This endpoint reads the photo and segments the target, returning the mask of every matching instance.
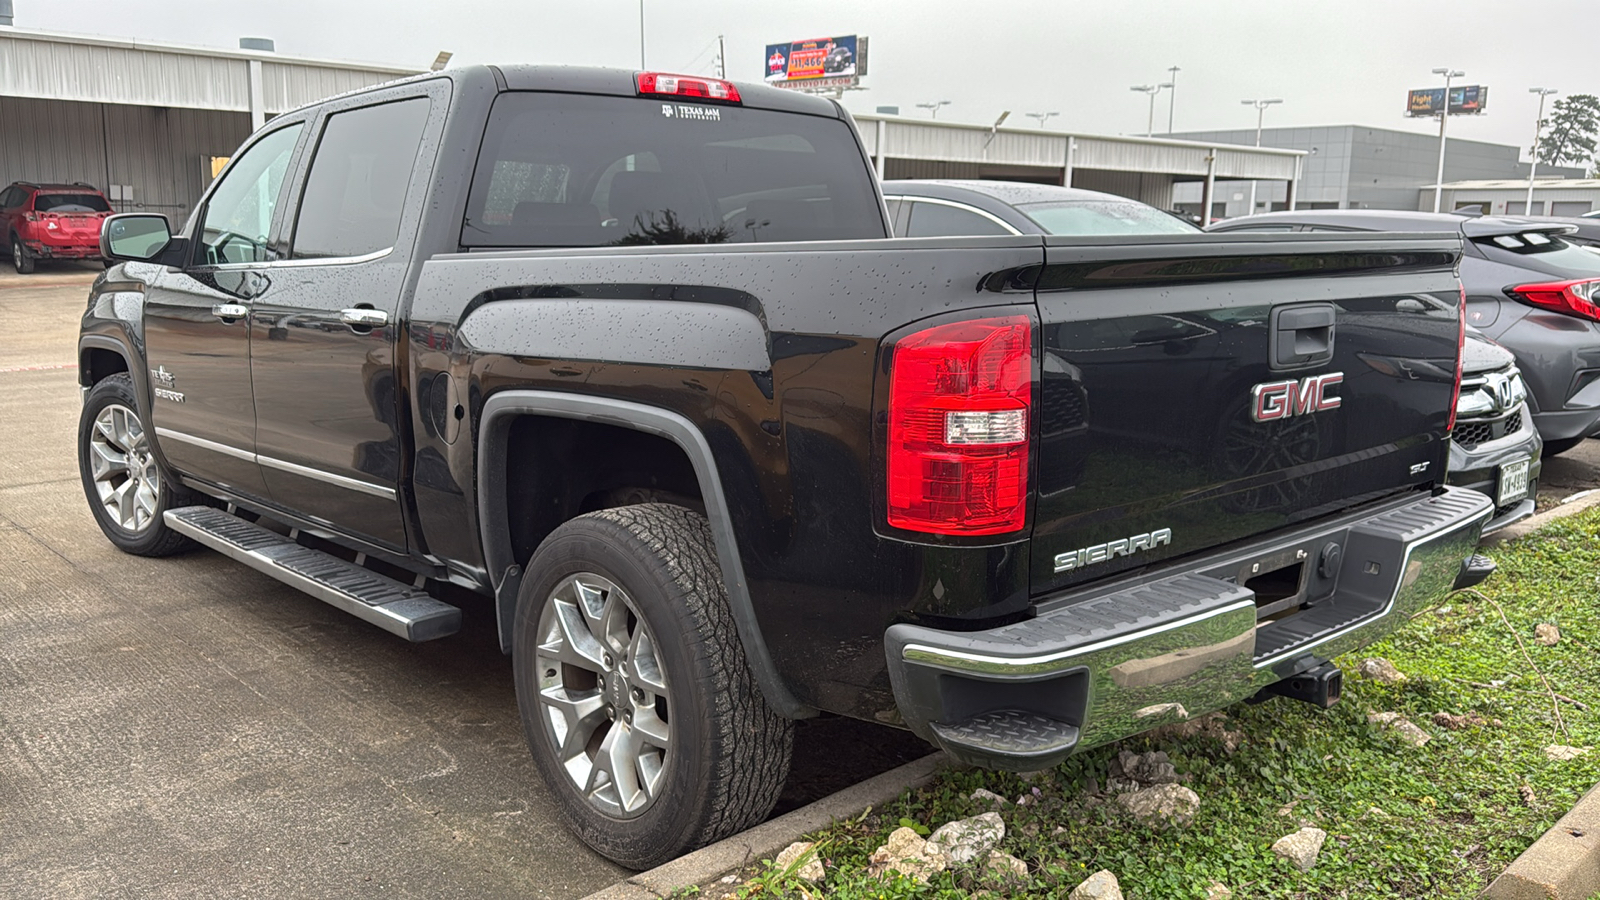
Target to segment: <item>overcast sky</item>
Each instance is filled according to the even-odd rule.
[[[646,66],[664,71],[711,73],[717,34],[725,34],[730,78],[760,80],[765,43],[851,33],[871,36],[869,90],[847,94],[846,105],[857,113],[892,104],[913,115],[916,103],[950,99],[939,118],[986,125],[1010,108],[1009,125],[1032,125],[1025,112],[1060,112],[1049,127],[1096,133],[1144,133],[1149,100],[1128,88],[1167,80],[1169,67],[1177,65],[1176,131],[1255,126],[1255,111],[1240,104],[1244,98],[1283,98],[1267,112],[1267,125],[1359,124],[1424,131],[1438,127],[1403,117],[1406,89],[1440,85],[1429,69],[1447,65],[1468,73],[1460,82],[1491,87],[1485,115],[1452,118],[1450,134],[1528,147],[1537,105],[1529,86],[1556,87],[1563,93],[1600,93],[1600,69],[1593,54],[1596,0],[1509,3],[1504,0],[1007,0],[868,0],[780,3],[767,0],[645,0]],[[559,63],[636,67],[639,57],[638,0],[442,0],[273,0],[257,3],[174,0],[15,0],[16,27],[235,48],[239,36],[271,37],[279,53],[426,67],[440,49],[454,51],[453,63]],[[1168,94],[1156,104],[1157,132],[1165,130]]]

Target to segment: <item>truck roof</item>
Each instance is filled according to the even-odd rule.
[[[656,71],[650,70],[554,65],[512,65],[488,67],[499,75],[505,89],[516,91],[552,91],[629,96],[637,96],[635,77],[640,71]],[[743,106],[824,116],[841,117],[840,107],[832,101],[820,97],[749,82],[732,82],[737,86]],[[688,98],[686,102],[705,102]],[[687,75],[698,79],[707,76]]]

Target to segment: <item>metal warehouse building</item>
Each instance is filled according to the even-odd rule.
[[[337,94],[415,74],[420,70],[280,56],[270,52],[214,49],[62,34],[0,27],[0,186],[12,181],[83,182],[103,188],[118,211],[153,210],[182,223],[228,155],[266,118]],[[1210,196],[1218,179],[1259,179],[1293,202],[1302,172],[1303,150],[1244,146],[1223,141],[1111,136],[914,120],[896,116],[859,116],[860,130],[881,178],[991,178],[1065,184],[1132,197],[1162,208],[1174,207],[1174,186],[1193,181],[1195,197]]]
[[[1448,210],[1474,206],[1486,214],[1523,214],[1527,195],[1527,182],[1525,178],[1512,180],[1468,180],[1442,184],[1442,208]],[[1533,215],[1566,216],[1580,216],[1600,208],[1600,179],[1547,179],[1537,178],[1534,183]],[[1418,209],[1432,210],[1433,189],[1431,184],[1419,192]]]
[[[336,94],[414,74],[416,70],[284,57],[271,53],[177,46],[0,28],[0,186],[18,180],[41,182],[84,182],[103,188],[118,211],[160,211],[181,224],[211,180],[216,167],[266,118]]]
[[[1167,210],[1174,207],[1174,185],[1189,182],[1196,197],[1213,195],[1213,185],[1224,179],[1256,179],[1273,184],[1280,195],[1294,201],[1305,150],[1246,146],[1226,142],[1080,134],[1039,129],[997,128],[919,120],[895,116],[859,115],[856,120],[881,178],[945,178],[1018,180],[1067,185],[1127,196]]]
[[[1304,180],[1297,201],[1301,208],[1334,208],[1411,210],[1417,208],[1418,188],[1428,186],[1428,210],[1432,209],[1432,188],[1437,172],[1439,141],[1437,133],[1422,133],[1354,125],[1269,128],[1262,131],[1263,146],[1297,149],[1308,154],[1303,167]],[[1520,160],[1521,148],[1452,136],[1448,140],[1445,165],[1445,180],[1526,178],[1529,164]],[[1249,215],[1248,183],[1219,184],[1212,213],[1216,218]],[[1254,128],[1183,133],[1179,136],[1189,140],[1254,143]],[[1257,212],[1287,207],[1282,184],[1260,184],[1257,191]],[[1181,206],[1199,209],[1200,193],[1194,187],[1180,188],[1177,198]],[[1584,174],[1582,168],[1540,166],[1540,172],[1548,176]],[[1453,131],[1463,130],[1460,124],[1454,124]]]

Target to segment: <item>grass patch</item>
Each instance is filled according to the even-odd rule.
[[[884,807],[819,833],[828,875],[820,885],[808,886],[766,864],[738,889],[716,884],[710,896],[872,898],[1004,896],[1065,897],[1084,877],[1102,868],[1116,873],[1128,898],[1201,898],[1214,878],[1245,898],[1472,898],[1600,778],[1600,619],[1595,612],[1600,586],[1600,509],[1569,518],[1496,551],[1499,572],[1475,593],[1456,593],[1387,640],[1340,661],[1347,672],[1343,702],[1326,712],[1284,699],[1227,709],[1226,727],[1245,736],[1233,754],[1214,736],[1157,740],[1145,735],[1086,752],[1031,782],[1002,772],[954,771]],[[1004,882],[969,866],[939,873],[926,885],[869,877],[866,859],[904,819],[928,829],[990,809],[967,796],[980,787],[1029,804],[1002,808],[1008,831],[999,848],[1028,862],[1028,882]],[[1085,791],[1092,781],[1105,785],[1108,763],[1119,750],[1165,750],[1203,803],[1191,827],[1159,832],[1131,821],[1115,803]],[[1302,874],[1269,850],[1272,842],[1306,824],[1329,833],[1316,868]],[[1413,748],[1366,723],[1367,711],[1398,711],[1433,736],[1423,748]],[[1353,673],[1364,656],[1386,656],[1411,680],[1401,685],[1380,684]],[[1450,729],[1432,721],[1437,712],[1481,717],[1487,724]],[[1544,751],[1551,744],[1598,748],[1570,761],[1551,761]],[[1558,625],[1563,638],[1553,647],[1534,642],[1534,628],[1543,621]],[[1560,722],[1540,672],[1554,692],[1588,706],[1560,703]]]

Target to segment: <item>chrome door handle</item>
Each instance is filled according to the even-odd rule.
[[[387,312],[382,310],[366,308],[351,308],[340,311],[339,318],[342,323],[354,327],[365,327],[370,328],[386,326],[389,318]]]
[[[214,316],[225,321],[240,319],[246,317],[249,313],[249,307],[243,304],[229,303],[223,303],[212,306],[212,312]]]

